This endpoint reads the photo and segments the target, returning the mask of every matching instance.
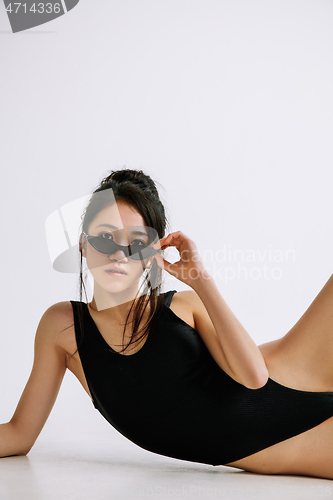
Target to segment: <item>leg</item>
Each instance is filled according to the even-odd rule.
[[[333,274],[299,320],[284,337],[276,341],[265,343],[259,347],[265,359],[271,378],[282,384],[299,390],[318,391],[333,391]]]
[[[259,346],[267,365],[270,377],[285,386],[300,390],[311,391],[333,391],[333,275],[332,275],[301,318],[285,336],[278,340]],[[333,416],[317,426],[307,431],[245,458],[225,465],[265,474],[284,474],[305,475],[333,479]]]
[[[329,479],[333,479],[333,416],[319,425],[303,433],[281,442],[243,459],[225,465],[243,469],[252,472],[264,474],[286,474],[311,476]]]

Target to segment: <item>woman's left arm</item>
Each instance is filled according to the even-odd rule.
[[[269,374],[263,357],[258,347],[233,313],[221,295],[213,279],[204,267],[194,242],[179,231],[171,234],[159,241],[162,250],[170,246],[175,246],[180,254],[180,260],[174,263],[170,263],[163,258],[161,254],[154,255],[158,264],[171,274],[191,287],[198,296],[204,307],[195,307],[194,318],[196,325],[208,325],[207,316],[209,316],[219,339],[227,366],[223,367],[228,374],[238,382],[249,388],[254,389],[262,387],[267,381]]]

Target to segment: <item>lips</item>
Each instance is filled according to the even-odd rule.
[[[127,275],[127,274],[123,269],[119,268],[109,268],[111,269],[107,269],[106,272],[113,273],[117,273],[125,275]]]

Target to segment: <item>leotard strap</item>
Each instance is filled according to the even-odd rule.
[[[168,307],[170,307],[171,301],[173,297],[174,294],[178,292],[175,290],[170,290],[172,291],[165,292],[165,305]]]

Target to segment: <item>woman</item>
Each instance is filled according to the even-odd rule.
[[[194,242],[179,231],[165,235],[166,216],[154,182],[141,171],[125,170],[111,172],[94,192],[84,213],[80,238],[81,267],[80,274],[80,301],[66,301],[52,305],[42,316],[36,332],[34,366],[12,419],[0,427],[0,456],[24,455],[29,452],[45,423],[56,399],[66,368],[74,373],[101,414],[126,437],[145,449],[171,457],[215,465],[225,465],[263,474],[296,474],[333,479],[333,275],[328,281],[303,316],[283,338],[257,347],[226,304],[200,258]],[[162,268],[192,288],[187,291],[161,293]],[[93,298],[89,304],[82,301],[82,257],[86,262],[94,280]],[[175,246],[180,254],[179,262],[171,264],[163,258],[163,250]]]

